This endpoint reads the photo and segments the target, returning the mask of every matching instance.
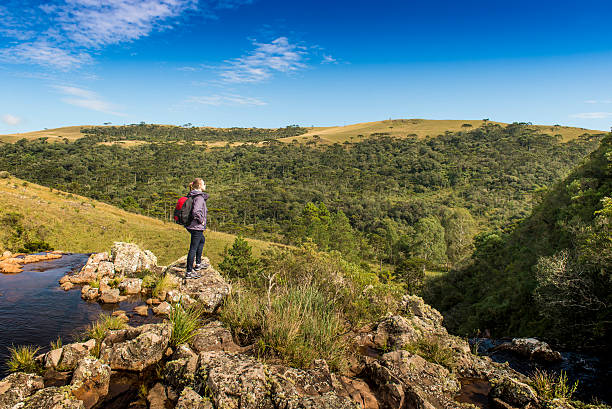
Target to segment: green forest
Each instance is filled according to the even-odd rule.
[[[186,193],[186,184],[195,177],[203,177],[209,187],[209,228],[297,246],[311,241],[322,251],[338,250],[347,259],[376,270],[383,280],[399,281],[411,292],[425,294],[431,303],[442,310],[451,328],[462,335],[489,328],[495,335],[542,334],[569,316],[550,310],[555,294],[563,290],[546,281],[555,265],[563,262],[582,266],[587,257],[596,258],[601,252],[589,253],[585,247],[607,245],[598,226],[607,224],[603,198],[610,195],[610,185],[595,186],[598,182],[586,169],[610,142],[610,136],[587,134],[565,143],[559,136],[543,134],[524,122],[505,126],[487,123],[481,127],[425,139],[373,136],[358,142],[332,145],[284,143],[274,139],[302,134],[307,130],[296,126],[274,129],[168,127],[144,124],[118,127],[96,127],[83,129],[84,137],[73,142],[50,143],[43,139],[0,145],[0,169],[36,183],[101,200],[130,211],[169,220],[177,198]],[[583,328],[595,344],[608,331],[607,326]],[[205,141],[262,142],[208,149]],[[127,147],[100,143],[134,139],[145,143]],[[425,280],[426,271],[450,272]],[[589,261],[594,272],[608,261]],[[583,162],[594,151],[588,163]]]

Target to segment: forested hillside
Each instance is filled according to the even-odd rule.
[[[327,146],[289,144],[277,142],[210,149],[194,143],[190,136],[177,142],[151,133],[148,143],[127,148],[98,144],[103,140],[112,140],[120,128],[107,127],[97,129],[102,133],[63,143],[48,143],[45,139],[0,145],[0,168],[28,180],[107,202],[138,213],[168,220],[177,197],[185,192],[185,184],[195,176],[202,176],[208,182],[210,228],[296,244],[310,238],[324,250],[336,249],[353,259],[361,258],[396,265],[415,258],[435,268],[444,268],[459,262],[471,253],[473,233],[506,225],[529,214],[533,197],[543,188],[564,176],[597,146],[600,137],[587,135],[565,143],[558,137],[542,134],[527,124],[498,125],[487,123],[479,128],[422,139],[408,138],[372,137],[357,143]]]
[[[577,168],[564,180],[554,185],[544,196],[531,215],[508,232],[498,231],[478,235],[472,264],[433,282],[427,293],[429,301],[444,312],[447,324],[458,333],[471,333],[476,330],[491,329],[495,336],[510,335],[534,335],[555,339],[561,343],[609,348],[612,332],[612,135],[608,135],[597,150],[591,154],[587,162]]]

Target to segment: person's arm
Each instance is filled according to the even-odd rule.
[[[204,223],[205,219],[205,203],[204,199],[200,196],[196,196],[193,201],[193,205],[192,214],[193,218],[197,223],[202,224]]]

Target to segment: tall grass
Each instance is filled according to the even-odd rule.
[[[203,310],[198,307],[184,307],[180,304],[176,304],[172,306],[169,319],[172,325],[172,333],[170,341],[170,344],[175,347],[182,344],[188,343],[192,340],[200,326],[200,319],[203,314]]]
[[[299,287],[289,289],[275,297],[270,307],[264,314],[263,328],[260,345],[271,349],[276,352],[287,362],[298,367],[308,367],[314,359],[325,359],[332,369],[341,369],[344,360],[342,358],[346,346],[339,336],[342,331],[342,327],[339,315],[335,310],[335,306],[329,303],[322,293],[312,287]]]
[[[88,326],[84,333],[84,338],[96,340],[96,345],[91,354],[95,356],[99,356],[100,348],[102,342],[108,333],[109,330],[117,330],[126,328],[127,324],[119,317],[103,313],[98,318],[96,321]]]
[[[579,380],[570,385],[566,372],[562,370],[558,375],[538,369],[530,377],[533,386],[539,397],[547,401],[555,399],[570,400],[572,396],[578,388]]]
[[[24,345],[25,346],[8,347],[10,356],[7,362],[9,372],[16,372],[37,373],[40,369],[35,359],[36,355],[40,349],[39,347],[30,346]]]

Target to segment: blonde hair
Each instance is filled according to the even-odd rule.
[[[204,189],[205,191],[206,186],[202,178],[195,178],[189,185],[189,189],[190,191],[195,189],[203,191]]]

